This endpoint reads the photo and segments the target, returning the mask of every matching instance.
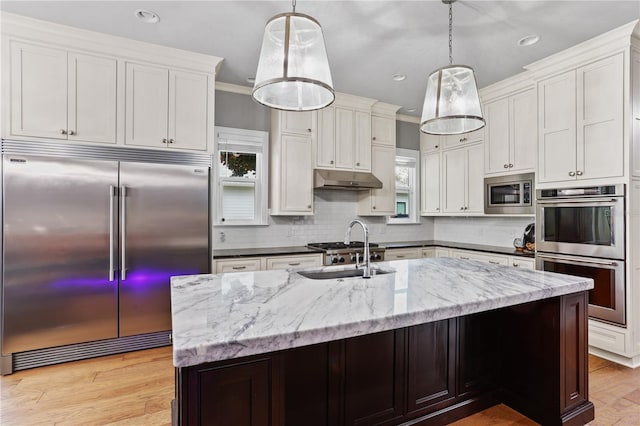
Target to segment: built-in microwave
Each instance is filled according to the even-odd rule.
[[[522,174],[485,178],[485,205],[484,210],[485,214],[535,214],[534,199],[534,173]]]

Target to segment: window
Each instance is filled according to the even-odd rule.
[[[396,166],[395,170],[396,178],[396,215],[388,218],[388,224],[398,224],[419,223],[418,206],[417,194],[419,193],[418,183],[419,171],[419,151],[403,149],[397,149],[396,154]]]
[[[216,153],[214,161],[214,213],[214,224],[219,225],[267,225],[267,198],[268,194],[267,183],[268,133],[266,132],[220,127],[216,127]]]

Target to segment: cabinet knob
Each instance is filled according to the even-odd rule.
[[[168,142],[166,138],[163,138],[162,141],[162,143],[167,144],[165,143],[169,143]]]
[[[460,210],[464,210],[464,207],[460,207]]]
[[[438,211],[441,209],[438,207],[437,206],[435,210]]]
[[[571,171],[567,174],[572,177],[576,175],[577,174],[573,171]]]
[[[439,145],[435,145],[435,148],[438,149],[439,147]]]
[[[360,166],[360,163],[358,162],[357,161],[356,166]]]
[[[508,164],[505,163],[503,166],[505,169],[509,167]]]
[[[464,210],[467,210],[469,208],[466,206],[465,205]]]
[[[510,163],[508,166],[510,168],[514,167],[512,166],[514,165]]]
[[[467,140],[467,138],[465,137],[461,138],[460,137],[460,142],[466,142]]]
[[[313,129],[309,128],[306,130],[310,133],[313,131],[311,130]]]
[[[308,205],[307,208],[311,209],[312,206],[310,205]]]
[[[583,172],[579,170],[579,171],[576,172],[577,177],[578,176],[582,176],[583,174]]]
[[[371,138],[373,139],[371,140],[374,140],[375,142],[376,138],[375,136]]]
[[[519,267],[519,265],[515,262],[513,262],[513,267]]]
[[[372,209],[375,210],[376,208],[376,206],[373,206]]]
[[[67,134],[67,131],[64,129],[60,129],[59,132],[60,134],[65,135]]]
[[[170,139],[169,138],[168,143],[171,144],[175,143],[175,140],[174,139]]]
[[[75,135],[75,132],[73,130],[69,130],[68,133],[68,135]]]
[[[330,160],[330,164],[334,164],[334,160]]]

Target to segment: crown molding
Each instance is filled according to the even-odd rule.
[[[561,71],[577,67],[594,60],[611,54],[615,52],[629,47],[632,43],[634,38],[640,37],[640,29],[638,25],[640,21],[637,19],[624,25],[569,48],[540,60],[525,66],[524,68],[532,72],[535,80],[542,78]]]
[[[416,116],[414,116],[403,114],[397,114],[396,116],[396,120],[399,121],[407,122],[409,123],[420,124],[420,118]]]
[[[220,81],[216,81],[215,86],[215,90],[217,90],[234,93],[246,95],[252,95],[252,89],[251,87],[228,83]]]
[[[380,102],[376,102],[372,107],[372,114],[387,116],[392,118],[396,118],[396,112],[402,107],[397,105]]]
[[[528,71],[526,71],[505,79],[483,88],[479,90],[479,94],[482,104],[496,99],[502,98],[515,93],[535,88],[536,84],[533,78],[532,72]]]
[[[224,59],[219,57],[169,47],[72,27],[5,12],[0,12],[0,17],[2,36],[23,41],[53,45],[70,50],[83,51],[92,54],[98,53],[136,62],[141,61],[159,64],[173,68],[197,71],[209,74],[217,74]]]

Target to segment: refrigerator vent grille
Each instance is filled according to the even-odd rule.
[[[2,139],[1,154],[24,155],[36,155],[53,157],[74,158],[93,160],[107,160],[154,163],[188,165],[208,167],[212,166],[212,158],[211,154],[155,150],[107,146],[85,145],[78,145],[61,142],[37,141],[29,141]]]
[[[14,353],[12,365],[13,371],[17,371],[31,368],[84,359],[158,347],[171,345],[170,335],[170,331],[159,332],[99,341],[91,342],[37,350]]]

